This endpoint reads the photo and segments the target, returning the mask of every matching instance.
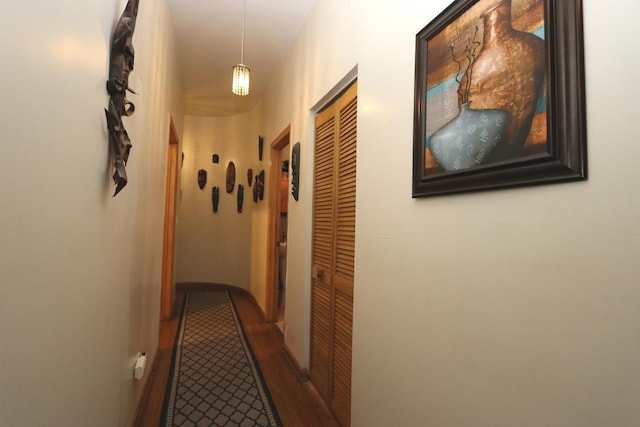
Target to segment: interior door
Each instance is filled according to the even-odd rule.
[[[356,204],[356,167],[357,83],[353,83],[344,93],[316,117],[315,124],[314,187],[312,250],[312,288],[310,376],[312,382],[343,427],[350,425],[351,401],[351,373],[353,298]]]

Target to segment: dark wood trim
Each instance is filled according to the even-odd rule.
[[[158,347],[155,354],[152,369],[148,376],[146,390],[140,397],[137,411],[134,421],[133,427],[157,427],[160,423],[161,415],[171,362],[174,343],[176,338],[179,321],[179,316],[174,312],[171,318],[160,321],[159,330]],[[176,300],[175,309],[182,306],[184,292],[176,289]]]
[[[266,263],[265,316],[268,322],[276,322],[278,314],[278,279],[279,259],[278,232],[280,225],[280,182],[281,172],[282,150],[290,144],[290,124],[274,139],[270,146],[270,162],[268,179],[269,183],[267,238],[267,258]]]
[[[236,286],[227,284],[211,282],[178,282],[176,285],[177,289],[180,289],[184,291],[201,291],[221,289],[225,290],[234,291],[247,292],[245,293],[250,294],[249,290]]]
[[[174,270],[175,248],[176,205],[179,168],[179,139],[171,116],[169,122],[169,141],[167,155],[167,162],[164,219],[163,244],[162,278],[161,293],[161,319],[165,320],[170,318],[174,310],[175,296]]]
[[[288,362],[296,375],[296,379],[301,382],[309,380],[309,372],[307,368],[302,368],[293,354],[285,341],[283,344],[283,352]]]
[[[190,291],[225,290],[232,292],[239,292],[245,294],[251,301],[255,309],[260,313],[262,322],[266,322],[264,312],[252,293],[248,290],[237,286],[226,284],[218,283],[196,282],[180,282],[175,286],[183,292]]]
[[[156,371],[158,366],[159,354],[159,348],[157,348],[154,355],[153,361],[151,365],[151,370],[147,374],[144,379],[144,383],[143,390],[138,401],[136,408],[135,415],[132,422],[131,426],[134,427],[142,425],[142,419],[146,402],[148,401],[150,394],[152,379]]]

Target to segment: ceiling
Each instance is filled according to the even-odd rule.
[[[169,0],[174,24],[177,46],[185,93],[185,109],[187,114],[215,116],[233,115],[251,110],[259,101],[274,74],[278,72],[316,0],[246,0],[246,15],[244,53],[244,63],[251,69],[250,95],[242,97],[231,94],[232,66],[240,62],[243,16],[243,0]]]

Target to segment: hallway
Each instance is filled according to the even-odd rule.
[[[176,307],[181,307],[185,293],[224,288],[229,289],[246,333],[275,404],[283,426],[339,426],[309,381],[297,380],[295,370],[288,361],[283,350],[283,336],[275,323],[266,323],[261,312],[248,294],[242,290],[215,285],[199,284],[178,285]],[[159,427],[173,347],[179,322],[179,312],[169,320],[160,323],[160,340],[156,364],[150,376],[146,395],[141,402],[138,417],[135,424],[138,427]]]
[[[255,51],[257,36],[276,44],[247,20],[247,64],[253,68],[251,97],[260,103],[243,114],[215,118],[187,111],[187,103],[201,100],[197,91],[187,92],[182,64],[191,51],[179,49],[170,0],[140,1],[134,39],[135,68],[130,77],[135,114],[122,119],[133,147],[127,164],[128,184],[115,198],[107,121],[110,36],[127,0],[71,0],[62,2],[0,2],[3,24],[2,125],[0,252],[0,417],[2,426],[127,427],[134,425],[153,359],[159,362],[141,425],[157,426],[170,356],[171,332],[159,335],[166,177],[171,119],[180,142],[175,283],[227,283],[246,289],[266,311],[267,243],[269,191],[259,203],[251,198],[256,176],[265,170],[265,183],[270,183],[271,142],[289,125],[291,147],[300,142],[298,199],[289,198],[287,243],[286,346],[300,364],[310,360],[311,251],[314,153],[313,116],[336,87],[347,78],[358,77],[357,230],[354,267],[351,424],[355,427],[414,426],[441,427],[638,426],[640,386],[640,172],[635,101],[640,98],[640,86],[632,83],[631,71],[639,68],[638,1],[552,0],[513,0],[514,29],[531,22],[523,15],[530,4],[549,19],[547,57],[571,51],[557,43],[585,47],[580,59],[561,57],[559,65],[581,65],[577,73],[565,73],[548,63],[547,101],[578,93],[586,94],[586,109],[572,112],[584,118],[588,139],[588,181],[412,198],[412,181],[422,174],[423,135],[416,135],[416,34],[436,18],[444,25],[456,14],[451,1],[316,0],[269,81],[253,59],[270,51]],[[247,296],[235,296],[284,425],[331,422],[306,383],[296,383],[281,349],[283,337],[260,319]],[[231,70],[240,55],[240,45],[189,45],[225,72],[225,93],[231,94]],[[240,25],[214,27],[207,15],[193,15],[209,29],[241,36]],[[550,151],[562,155],[554,140],[562,127],[552,104]],[[135,362],[143,351],[148,357],[144,380],[134,379]],[[227,169],[237,171],[235,192],[225,192]],[[233,59],[223,61],[211,47],[229,48]],[[213,187],[220,188],[219,212],[212,212]],[[568,21],[584,29],[561,37]],[[497,4],[500,0],[463,1],[457,5]],[[207,171],[207,187],[198,187],[198,171]],[[240,183],[244,190],[244,212],[237,210]],[[248,12],[269,4],[247,0]],[[256,21],[275,29],[278,25],[260,16]],[[451,90],[452,113],[457,112],[456,91]],[[451,38],[464,34],[451,25]],[[267,90],[258,100],[261,78]],[[443,72],[458,68],[449,61]]]

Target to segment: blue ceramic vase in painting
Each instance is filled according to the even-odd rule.
[[[433,134],[430,140],[430,149],[439,166],[447,171],[455,171],[469,168],[480,165],[500,142],[507,126],[510,113],[504,110],[494,109],[483,109],[477,110],[471,109],[469,102],[461,105],[459,114],[453,119]]]

